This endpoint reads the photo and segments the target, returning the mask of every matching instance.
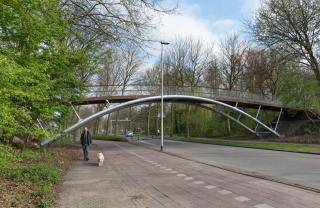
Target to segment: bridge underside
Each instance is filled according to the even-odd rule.
[[[289,109],[285,106],[280,104],[268,102],[248,100],[242,99],[236,98],[238,99],[234,99],[222,97],[208,98],[210,97],[202,97],[208,99],[213,99],[217,101],[222,102],[231,106],[235,106],[243,108],[250,108],[268,110],[275,111],[279,111],[280,109],[287,110]],[[110,96],[92,97],[86,98],[80,101],[73,102],[74,105],[88,105],[96,104],[117,103],[123,103],[134,100],[139,99],[147,98],[153,96],[143,95],[131,95],[127,96]],[[183,98],[181,97],[178,99],[174,97],[167,97],[164,102],[184,102]],[[192,103],[206,103],[199,100],[195,100],[185,99],[185,102]],[[299,111],[299,109],[292,109],[292,108],[289,110]]]
[[[238,101],[227,101],[223,100],[223,102],[218,100],[201,97],[191,96],[171,95],[167,95],[163,97],[165,102],[176,102],[189,103],[194,105],[198,105],[203,108],[214,111],[232,120],[248,130],[253,133],[259,136],[266,133],[275,135],[279,137],[281,136],[277,131],[277,127],[279,123],[280,118],[285,109],[280,105],[265,104],[263,109],[262,103],[250,103]],[[80,104],[105,104],[111,101],[120,101],[115,98],[120,98],[122,103],[105,109],[99,112],[84,119],[79,118],[79,122],[65,130],[65,132],[72,131],[79,128],[89,122],[110,113],[126,108],[134,106],[139,105],[161,101],[161,96],[156,96],[150,97],[144,96],[143,98],[139,98],[136,96],[126,97],[126,99],[132,99],[125,102],[125,96],[119,97],[104,97],[96,98],[91,100],[87,100],[86,103],[77,103]],[[270,127],[259,120],[259,117],[261,109],[275,110],[279,111],[279,115],[276,121],[276,125],[274,127]],[[249,127],[242,123],[241,117],[245,117],[255,122],[256,124],[255,128]],[[247,113],[238,107],[257,108],[257,114],[254,116]],[[235,118],[230,113],[232,111],[238,114]],[[264,131],[259,131],[257,127],[261,127]],[[221,108],[213,107],[215,106],[220,106]]]

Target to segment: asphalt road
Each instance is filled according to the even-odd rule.
[[[187,158],[192,159],[214,165],[225,167],[250,173],[277,179],[313,188],[320,189],[320,155],[305,154],[299,153],[294,153],[275,151],[244,148],[215,145],[200,144],[176,141],[169,140],[165,140],[164,145],[164,151],[171,152]],[[155,139],[151,140],[145,140],[140,144],[145,144],[155,149],[159,149],[160,143],[160,139]]]
[[[230,172],[196,162],[173,156],[140,146],[127,143],[120,143],[95,141],[91,149],[89,162],[76,161],[71,169],[63,179],[57,207],[75,208],[96,208],[100,207],[109,208],[206,208],[312,208],[320,207],[320,199],[319,194],[285,185]],[[105,155],[105,164],[101,167],[97,167],[96,155],[100,151]]]

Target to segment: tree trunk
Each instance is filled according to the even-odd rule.
[[[230,120],[228,117],[227,122],[228,134],[231,135],[231,125]]]
[[[132,113],[132,107],[130,107],[129,110],[129,130],[132,130],[132,125],[131,121]]]
[[[147,135],[150,136],[150,122],[151,108],[151,104],[148,105],[148,110],[147,125]]]
[[[172,137],[174,133],[174,105],[175,104],[171,103],[171,126],[170,137]]]
[[[118,123],[119,111],[116,112],[115,126],[115,135],[119,134],[117,133],[118,129]]]
[[[186,104],[186,110],[187,114],[186,119],[186,138],[189,138],[190,136],[190,105]]]
[[[109,126],[110,118],[110,114],[108,114],[108,117],[106,123],[106,128],[105,126],[106,130],[106,134],[112,134],[112,132],[109,132]]]

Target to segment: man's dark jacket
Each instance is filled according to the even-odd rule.
[[[81,138],[81,143],[84,147],[84,145],[88,146],[92,143],[91,138],[89,131],[83,131],[81,134],[80,140]]]

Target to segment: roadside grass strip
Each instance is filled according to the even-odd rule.
[[[306,144],[284,143],[277,142],[259,141],[242,141],[228,140],[208,139],[182,138],[177,138],[173,139],[170,140],[172,140],[188,142],[197,143],[207,144],[218,145],[227,146],[240,147],[257,149],[274,150],[282,151],[295,152],[305,153],[320,154],[320,145]]]

